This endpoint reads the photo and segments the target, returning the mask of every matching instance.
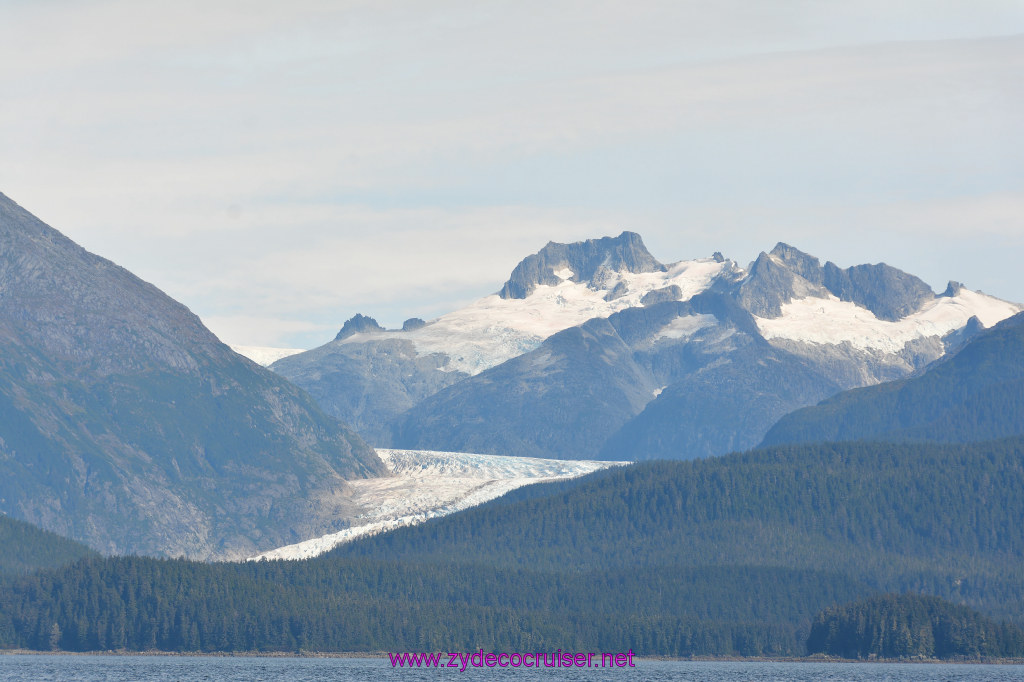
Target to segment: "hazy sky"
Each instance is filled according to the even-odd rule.
[[[949,278],[1004,298],[1024,302],[1024,1],[930,0],[584,2],[386,1],[199,2],[0,0],[0,191],[86,247],[128,268],[187,305],[228,343],[311,347],[331,339],[344,320],[359,311],[394,327],[412,315],[428,319],[498,289],[517,261],[547,243],[637,231],[662,262],[706,256],[718,250],[744,265],[780,240],[843,266],[884,261],[922,277],[940,291]]]

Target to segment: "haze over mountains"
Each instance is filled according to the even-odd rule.
[[[243,556],[332,530],[347,511],[346,480],[384,472],[383,464],[360,437],[323,413],[304,391],[228,349],[185,307],[123,269],[81,248],[0,194],[0,510],[107,552],[210,557]]]
[[[357,315],[330,344],[276,361],[271,367],[311,393],[326,411],[353,425],[374,445],[543,457],[628,459],[687,458],[719,454],[756,445],[779,417],[846,389],[902,378],[938,359],[977,332],[1021,310],[1021,306],[969,290],[954,281],[938,296],[920,279],[883,263],[840,268],[781,243],[744,269],[722,256],[663,265],[647,251],[638,235],[628,233],[572,244],[551,243],[519,263],[499,292],[432,321],[410,320],[401,331],[382,329],[372,318]]]

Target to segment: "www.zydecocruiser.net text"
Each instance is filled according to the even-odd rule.
[[[601,653],[592,652],[582,653],[564,652],[560,649],[555,652],[497,653],[485,653],[482,649],[476,652],[400,653],[388,653],[392,667],[425,668],[454,668],[464,671],[471,667],[509,667],[612,668],[635,667],[633,652]]]

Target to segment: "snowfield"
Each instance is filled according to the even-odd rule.
[[[237,345],[231,345],[230,348],[235,352],[245,357],[262,366],[268,366],[274,362],[283,358],[303,352],[305,349],[297,349],[253,346]]]
[[[377,453],[393,475],[388,477],[350,481],[355,503],[364,511],[353,519],[351,528],[266,552],[249,559],[303,559],[317,556],[344,542],[400,527],[416,524],[487,502],[517,488],[534,483],[575,478],[606,468],[628,464],[623,462],[542,459],[465,453],[412,450],[377,449]]]
[[[396,338],[412,341],[420,355],[438,352],[448,354],[450,361],[447,368],[474,375],[534,349],[554,333],[583,323],[592,318],[604,318],[627,308],[640,306],[642,297],[651,291],[675,285],[681,289],[681,300],[687,300],[709,288],[713,280],[735,264],[706,258],[669,264],[665,272],[638,273],[620,272],[610,275],[599,290],[570,280],[574,273],[567,267],[554,273],[563,280],[555,286],[540,285],[525,299],[504,299],[496,294],[482,298],[459,310],[446,314],[411,332],[394,331],[354,334],[342,343],[359,343],[375,339]],[[620,283],[625,293],[610,300],[605,299]]]
[[[846,342],[859,349],[895,353],[902,351],[906,343],[916,339],[935,336],[939,337],[963,327],[973,315],[987,328],[1021,311],[1023,306],[962,288],[955,297],[938,297],[924,304],[920,310],[894,322],[878,319],[872,312],[851,302],[844,302],[831,295],[827,298],[809,297],[783,304],[781,316],[774,319],[755,317],[759,330],[766,339],[783,339],[820,344],[840,344]]]

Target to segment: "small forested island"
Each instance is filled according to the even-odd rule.
[[[1009,623],[994,621],[969,608],[950,603],[937,597],[914,594],[893,595],[887,594],[828,609],[816,617],[807,641],[808,654],[821,653],[852,659],[884,658],[889,659],[983,659],[1024,657],[1024,630]]]

